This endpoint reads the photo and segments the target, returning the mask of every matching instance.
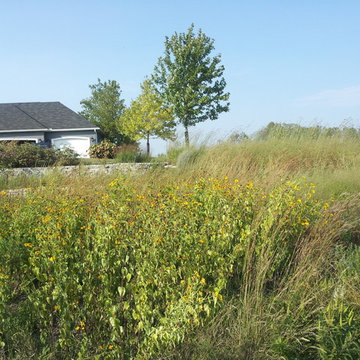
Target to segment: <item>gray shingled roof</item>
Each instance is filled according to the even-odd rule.
[[[0,131],[36,130],[36,129],[44,131],[48,130],[73,129],[82,129],[86,128],[97,129],[96,126],[59,102],[31,102],[27,103],[6,103],[0,104]]]

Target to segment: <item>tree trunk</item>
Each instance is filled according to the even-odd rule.
[[[149,131],[147,134],[147,155],[149,158],[150,154],[150,148],[149,135]]]
[[[189,146],[189,135],[188,128],[189,127],[185,126],[185,144],[188,148]]]

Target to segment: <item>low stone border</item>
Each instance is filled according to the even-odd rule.
[[[81,174],[110,174],[114,172],[119,172],[126,173],[135,171],[137,172],[146,171],[152,167],[161,166],[165,168],[174,167],[165,163],[164,164],[148,163],[114,163],[116,164],[92,165],[63,166],[53,167],[44,167],[22,168],[4,169],[0,169],[0,176],[11,177],[31,176],[38,177],[48,174],[54,171],[57,171],[64,175]]]

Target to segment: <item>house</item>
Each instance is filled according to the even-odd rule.
[[[13,140],[33,143],[58,149],[69,147],[82,157],[88,157],[87,151],[90,146],[97,143],[97,127],[81,116],[59,102],[30,102],[26,103],[0,103],[0,141],[6,141]]]

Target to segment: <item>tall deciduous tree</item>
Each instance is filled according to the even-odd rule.
[[[197,34],[194,34],[194,25],[192,24],[186,33],[176,33],[170,38],[166,36],[165,45],[165,51],[164,56],[160,57],[154,71],[152,78],[157,87],[158,91],[171,106],[177,119],[185,128],[185,141],[188,146],[189,138],[188,128],[208,119],[213,120],[217,119],[219,114],[229,110],[229,93],[224,92],[226,84],[225,79],[223,78],[224,66],[219,64],[222,56],[218,55],[211,57],[211,53],[214,48],[214,40],[206,36],[200,29]]]
[[[169,107],[165,107],[162,99],[156,92],[150,80],[146,79],[141,86],[142,92],[137,99],[133,101],[128,109],[126,109],[118,124],[118,130],[134,140],[147,139],[147,154],[150,155],[150,136],[158,137],[164,139],[170,139],[174,137],[175,125],[174,117]]]
[[[117,144],[125,143],[129,143],[129,138],[119,132],[117,128],[117,122],[119,118],[123,113],[125,109],[124,101],[121,97],[120,85],[114,80],[110,80],[103,82],[99,79],[97,83],[89,86],[91,90],[91,95],[88,99],[83,99],[80,103],[83,109],[80,113],[81,115],[97,126],[100,127],[103,137]]]

